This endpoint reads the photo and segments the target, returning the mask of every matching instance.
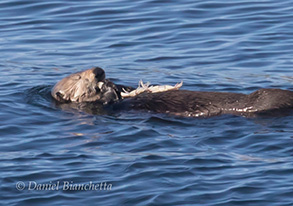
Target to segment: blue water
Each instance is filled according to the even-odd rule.
[[[246,205],[269,206],[293,205],[293,116],[255,119],[232,116],[222,116],[205,119],[189,119],[144,113],[92,114],[77,109],[59,108],[54,105],[48,93],[53,85],[66,75],[95,66],[104,67],[107,77],[117,83],[136,87],[140,79],[156,84],[174,84],[183,80],[183,89],[206,91],[221,91],[249,93],[259,88],[270,88],[293,89],[293,2],[289,0],[276,1],[272,0],[257,1],[251,0],[164,1],[156,0],[129,1],[121,0],[93,1],[41,1],[1,0],[0,5],[0,187],[0,205],[203,205],[207,206]],[[95,188],[89,189],[90,184],[99,185]],[[46,184],[51,186],[41,188]]]

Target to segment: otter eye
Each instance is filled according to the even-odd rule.
[[[56,96],[57,96],[61,98],[65,97],[64,96],[62,93],[58,92],[57,91]]]
[[[58,101],[64,101],[64,94],[62,94],[62,93],[58,91],[58,92],[55,93],[56,96]],[[59,98],[59,99],[58,100],[58,98]]]

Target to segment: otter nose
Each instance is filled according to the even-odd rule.
[[[92,69],[93,73],[95,74],[95,78],[99,81],[106,79],[105,78],[105,73],[103,69],[99,67],[95,67],[93,68]]]

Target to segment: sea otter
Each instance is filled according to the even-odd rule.
[[[91,69],[76,73],[64,78],[55,85],[51,92],[53,98],[59,102],[94,102],[98,104],[102,104],[115,110],[125,109],[132,110],[141,110],[158,113],[165,113],[178,116],[189,117],[209,117],[224,114],[229,114],[245,116],[254,116],[264,114],[270,114],[276,112],[288,111],[293,108],[293,92],[288,90],[276,89],[261,89],[249,94],[221,92],[205,92],[184,90],[172,89],[173,88],[158,92],[152,91],[146,91],[139,94],[126,97],[120,95],[136,90],[133,88],[115,84],[109,80],[105,78],[105,71],[97,66]]]

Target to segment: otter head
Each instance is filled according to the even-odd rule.
[[[53,98],[60,102],[92,102],[97,101],[106,104],[112,101],[119,100],[119,95],[117,92],[116,86],[110,81],[105,79],[105,74],[104,70],[98,67],[94,67],[84,71],[69,75],[61,80],[55,85],[51,91]]]

